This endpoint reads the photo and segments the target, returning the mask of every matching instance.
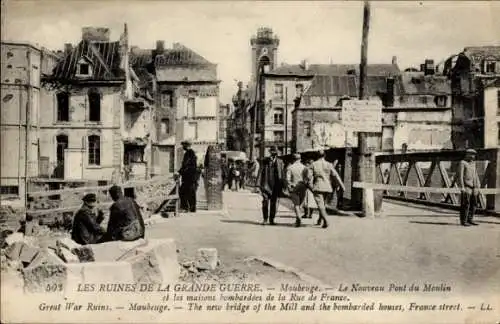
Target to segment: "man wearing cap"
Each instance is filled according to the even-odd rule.
[[[297,153],[293,155],[294,162],[286,168],[286,185],[291,199],[294,206],[294,210],[296,215],[296,219],[295,226],[299,228],[301,224],[300,211],[300,207],[303,202],[305,194],[305,186],[303,182],[303,175],[305,167],[301,162],[301,155]]]
[[[179,189],[180,201],[180,208],[188,212],[196,212],[196,199],[197,177],[197,158],[195,152],[191,148],[191,142],[187,140],[180,143],[184,150],[184,154],[180,170],[178,172],[181,178],[181,185]]]
[[[144,238],[145,232],[145,228],[144,221],[140,212],[140,208],[133,198],[124,196],[121,187],[114,185],[109,189],[109,193],[114,203],[110,206],[110,215],[106,235],[108,240],[114,241],[118,240],[131,241]]]
[[[99,225],[103,221],[103,217],[102,213],[97,214],[95,209],[97,200],[95,194],[91,193],[84,196],[82,200],[83,204],[82,206],[75,215],[73,220],[71,236],[73,241],[81,245],[94,244],[100,242],[105,232],[105,230]]]
[[[467,149],[465,153],[464,159],[460,161],[458,173],[458,184],[461,190],[461,199],[460,220],[461,226],[479,225],[473,221],[475,211],[478,193],[477,189],[480,188],[478,177],[476,171],[475,159],[476,151],[472,149]]]
[[[322,228],[327,228],[328,224],[326,218],[326,211],[325,200],[327,196],[332,194],[337,185],[341,187],[345,191],[344,185],[338,173],[335,169],[332,163],[325,160],[325,154],[323,150],[319,152],[320,158],[312,163],[311,170],[312,170],[311,174],[312,178],[311,180],[314,197],[318,206],[320,216],[317,225],[322,225]],[[334,186],[331,182],[335,182]]]
[[[260,191],[263,199],[262,202],[263,226],[269,220],[269,225],[275,225],[274,219],[276,214],[277,204],[277,199],[283,188],[284,172],[284,165],[282,160],[277,157],[278,154],[277,149],[274,145],[270,150],[271,156],[264,159],[262,168],[259,175]]]

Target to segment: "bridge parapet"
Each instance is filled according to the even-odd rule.
[[[458,162],[464,157],[465,151],[444,150],[431,152],[417,152],[394,154],[378,153],[375,158],[377,183],[388,185],[408,187],[429,187],[429,191],[401,191],[399,187],[394,190],[388,189],[383,191],[384,197],[410,201],[425,204],[441,205],[446,207],[455,208],[459,207],[460,202],[459,195],[451,190],[434,190],[430,188],[445,188],[450,189],[457,188],[457,180]],[[477,149],[476,165],[478,180],[482,188],[500,188],[500,149]],[[481,210],[500,212],[500,195],[480,193],[478,205]]]

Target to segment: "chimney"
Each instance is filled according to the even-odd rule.
[[[424,74],[427,75],[434,75],[435,71],[434,62],[434,60],[430,59],[426,59],[425,62],[425,67]]]
[[[392,59],[392,65],[397,65],[397,56],[393,56]]]
[[[157,40],[156,43],[156,51],[159,52],[164,52],[165,48],[165,42],[161,40]]]
[[[82,40],[87,41],[105,42],[109,42],[110,40],[110,30],[109,28],[101,27],[83,27],[82,30]]]
[[[73,48],[71,43],[65,43],[64,46],[64,54],[66,55],[70,53],[71,52]]]
[[[420,64],[420,72],[425,72],[425,64]]]
[[[304,61],[303,59],[299,65],[302,69],[307,71],[309,69],[309,65],[307,60],[304,59]]]
[[[386,90],[387,88],[386,95],[386,107],[393,107],[394,105],[394,99],[395,93],[394,89],[395,81],[393,77],[391,77],[386,79]]]

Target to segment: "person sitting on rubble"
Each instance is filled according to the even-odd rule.
[[[94,244],[101,242],[104,235],[105,231],[100,225],[104,219],[104,217],[101,211],[96,213],[96,204],[97,200],[95,194],[91,193],[83,196],[83,204],[82,206],[75,215],[73,221],[71,235],[72,240],[81,245]]]
[[[145,233],[145,227],[143,218],[141,214],[139,205],[132,198],[124,196],[121,187],[114,185],[109,190],[109,194],[114,202],[110,208],[110,216],[108,224],[106,236],[108,241],[115,241],[119,240],[126,241],[133,241],[144,237]]]

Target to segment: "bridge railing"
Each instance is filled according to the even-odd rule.
[[[416,152],[396,154],[379,153],[375,156],[376,174],[377,183],[390,186],[380,186],[385,198],[389,198],[408,201],[430,205],[439,205],[456,209],[460,203],[460,199],[457,182],[457,178],[459,162],[464,157],[465,151],[437,151],[435,152]],[[477,153],[476,161],[477,179],[483,188],[488,188],[493,190],[484,190],[479,194],[478,205],[479,209],[491,211],[500,211],[500,196],[495,189],[500,187],[500,149],[479,149]],[[421,187],[421,190],[415,190],[415,187]],[[443,190],[435,190],[440,187]],[[403,190],[408,187],[408,191]]]

